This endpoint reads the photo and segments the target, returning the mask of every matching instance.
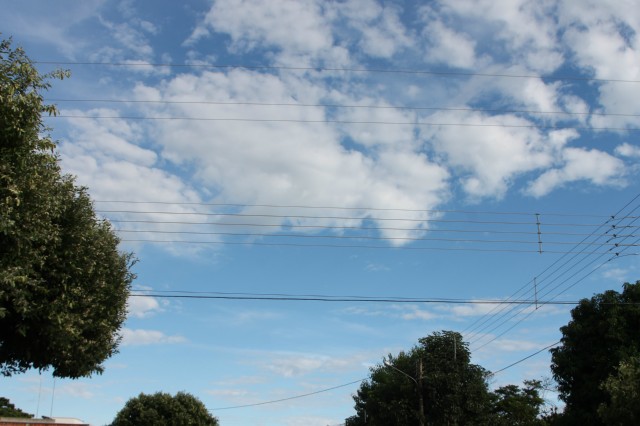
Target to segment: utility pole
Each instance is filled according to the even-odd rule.
[[[425,415],[424,410],[423,383],[422,385],[423,379],[423,368],[422,357],[419,357],[418,361],[417,376],[417,390],[419,401],[419,425],[424,426]]]
[[[419,426],[425,426],[424,422],[425,418],[424,413],[424,404],[422,384],[422,358],[419,357],[417,367],[417,379],[396,367],[390,362],[386,359],[383,359],[383,364],[388,367],[402,374],[412,380],[416,386],[416,390],[419,400],[418,412],[419,420]]]

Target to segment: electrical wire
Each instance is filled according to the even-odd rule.
[[[270,204],[228,203],[202,202],[173,202],[146,200],[103,200],[98,199],[92,200],[94,203],[133,204],[169,205],[174,206],[199,206],[243,208],[252,207],[260,207],[280,209],[309,209],[320,210],[324,209],[335,210],[378,211],[414,212],[437,213],[448,213],[482,215],[520,215],[533,217],[537,215],[544,216],[578,217],[609,218],[609,214],[597,214],[554,212],[534,212],[512,211],[467,210],[451,209],[421,209],[395,208],[382,208],[359,206],[355,207],[308,205]]]
[[[221,222],[217,221],[207,222],[179,221],[141,220],[130,220],[126,219],[108,218],[109,222],[114,223],[138,223],[158,225],[163,225],[167,224],[174,225],[207,226],[233,227],[240,226],[246,227],[300,229],[310,230],[315,229],[333,231],[356,230],[402,231],[406,232],[413,231],[435,233],[468,233],[526,235],[539,235],[534,231],[523,231],[488,229],[462,229],[440,228],[417,228],[373,226],[348,226],[326,225],[312,225],[286,224],[279,223],[269,224],[252,222]],[[592,234],[572,232],[563,232],[545,231],[543,235],[564,236],[583,236]],[[627,235],[634,236],[633,234],[622,234],[621,236]]]
[[[169,116],[131,116],[121,115],[115,116],[95,115],[58,114],[47,117],[53,119],[83,119],[153,121],[189,121],[212,122],[232,122],[275,123],[320,124],[379,125],[409,125],[419,127],[463,127],[496,128],[534,129],[545,130],[565,130],[608,131],[622,131],[633,132],[640,131],[640,128],[608,126],[604,127],[557,125],[525,124],[483,123],[457,123],[409,121],[344,120],[330,119],[315,120],[307,119],[293,119],[222,117],[191,117],[185,116],[181,117]]]
[[[408,69],[357,68],[304,67],[233,64],[217,64],[159,63],[137,62],[92,62],[52,61],[34,60],[33,64],[72,66],[100,66],[123,67],[159,67],[168,68],[233,69],[264,70],[309,71],[319,72],[323,71],[338,72],[363,73],[400,74],[446,77],[482,77],[528,79],[538,79],[558,81],[564,80],[574,81],[617,83],[640,83],[640,80],[620,79],[605,79],[589,77],[581,77],[566,75],[537,75],[467,72],[440,71]]]
[[[606,260],[598,265],[589,272],[576,280],[572,284],[566,285],[564,289],[558,290],[569,281],[576,277],[585,267],[579,270],[557,285],[540,296],[544,298],[548,296],[554,291],[559,290],[557,294],[551,297],[551,300],[567,291],[585,279],[610,261],[618,257],[628,249],[627,245],[623,245],[618,251],[613,253],[609,250],[610,257]],[[494,320],[487,324],[481,329],[475,331],[472,335],[480,336],[474,339],[468,337],[470,344],[478,342],[497,329],[510,323],[511,320],[521,314],[527,308],[522,308],[518,310],[509,317],[505,319],[504,317],[518,308],[514,308],[498,316],[498,312],[494,314]],[[640,206],[637,206],[624,216],[618,220],[616,224],[608,225],[614,218],[633,203],[640,195],[638,194],[606,222],[600,227],[609,225],[609,230],[618,228],[623,220],[629,217],[633,217],[632,224],[638,219],[629,215],[637,210]],[[583,261],[588,260],[590,255],[599,254],[599,259],[607,253],[588,253],[583,251],[578,253],[554,271],[557,272],[563,267],[573,260],[580,254],[589,256],[583,258],[577,263],[540,289],[543,290],[565,274],[580,265]],[[477,350],[494,341],[505,334],[516,326],[530,317],[535,311],[531,311],[497,335],[493,336],[490,340],[479,346],[473,349]],[[598,259],[589,260],[589,264],[594,264]],[[494,324],[498,324],[488,330],[488,326]],[[633,244],[637,244],[640,240],[633,241]],[[480,335],[481,332],[485,332],[485,335]],[[536,310],[538,306],[543,304],[536,304]],[[625,237],[622,242],[629,238]]]
[[[312,244],[290,243],[270,243],[253,241],[217,241],[185,240],[147,239],[121,238],[120,241],[134,243],[167,244],[219,245],[236,246],[288,247],[305,248],[357,249],[390,250],[415,251],[476,252],[495,253],[539,253],[539,249],[515,249],[511,248],[497,249],[493,249],[462,247],[436,247],[414,246],[367,245],[345,244],[324,244],[316,243]],[[579,252],[568,250],[545,250],[544,253],[551,254],[556,254],[579,253]],[[606,252],[598,251],[592,251],[587,254],[606,254]]]
[[[319,394],[322,393],[341,388],[357,383],[359,383],[367,379],[360,379],[351,382],[313,392],[281,399],[273,400],[257,403],[247,404],[215,408],[208,410],[212,412],[232,409],[253,407],[258,406],[277,403]]]
[[[179,291],[168,291],[147,290],[143,291],[135,291],[130,294],[131,297],[148,297],[176,299],[226,300],[276,301],[335,302],[361,302],[384,303],[400,303],[449,304],[469,304],[473,305],[492,304],[504,304],[527,305],[534,304],[534,300],[517,300],[503,301],[505,300],[438,298],[412,298],[392,296],[354,296],[320,295],[316,294],[306,295],[300,295],[281,293],[239,293],[217,292]],[[548,304],[557,305],[569,305],[574,306],[580,302],[564,300],[562,301],[548,301]],[[640,305],[640,303],[630,303],[630,305]]]
[[[341,208],[346,211],[361,211],[360,215],[285,214],[277,213],[251,213],[196,211],[114,209],[97,209],[96,212],[110,217],[113,223],[178,224],[186,226],[228,226],[265,227],[276,228],[277,232],[234,232],[219,230],[136,228],[115,228],[119,232],[125,234],[210,236],[260,238],[262,242],[220,240],[148,238],[123,238],[123,241],[135,242],[204,244],[291,245],[298,247],[340,247],[381,248],[377,246],[366,245],[279,243],[264,241],[269,239],[314,240],[398,242],[422,242],[464,244],[502,244],[505,251],[562,253],[567,250],[550,250],[555,246],[593,246],[598,248],[617,247],[620,243],[613,242],[608,245],[596,242],[565,240],[561,238],[542,239],[540,231],[526,230],[536,225],[535,221],[509,220],[446,219],[438,218],[389,217],[372,216],[362,208]],[[133,220],[116,218],[131,215],[201,216],[219,219],[229,218],[256,219],[275,219],[277,223],[215,221],[209,222],[162,220]],[[367,221],[378,222],[398,222],[463,225],[462,229],[410,227],[366,226]],[[453,233],[511,234],[536,236],[537,239],[471,238],[455,238],[442,235],[447,230]],[[499,215],[504,218],[507,214],[535,217],[540,226],[540,214],[520,212],[478,212],[449,210],[450,214]],[[544,228],[594,227],[594,223],[578,223],[574,220],[562,222],[543,222]],[[300,224],[305,221],[360,221],[364,225],[355,226]],[[253,205],[257,207],[275,209],[332,209],[328,206],[295,206]],[[445,210],[392,209],[388,208],[371,211],[425,213],[444,214]],[[441,233],[441,237],[427,237],[407,235],[393,236],[389,231],[425,233],[431,231]],[[310,234],[289,232],[297,229],[335,231],[336,235],[323,233]],[[559,237],[570,235],[584,235],[584,233],[551,231],[544,235]],[[237,210],[249,206],[223,203],[214,206]],[[145,202],[141,201],[130,205],[153,204],[179,206],[183,204]],[[553,214],[570,218],[604,216],[564,214]],[[448,247],[411,247],[410,249],[435,250]],[[530,245],[531,249],[522,251],[510,246]],[[466,229],[467,225],[492,227],[481,229]],[[364,233],[365,231],[386,232],[381,236]],[[628,227],[626,236],[631,234],[638,227]],[[206,203],[192,203],[198,206],[213,207]],[[346,230],[354,231],[355,234],[342,234]],[[502,229],[497,230],[493,227],[499,225]],[[464,249],[474,250],[473,246]],[[505,227],[514,228],[509,231]],[[108,204],[109,200],[101,203]]]
[[[210,409],[208,410],[211,412],[234,409],[254,407],[288,401],[315,395],[326,392],[345,387],[368,380],[369,378],[367,377],[339,385],[317,391],[280,399],[260,402],[256,403],[228,406]],[[516,365],[517,365],[534,356],[561,343],[560,340],[539,350],[517,361],[489,374],[490,376],[494,376]]]
[[[117,229],[117,233],[137,233],[150,234],[188,235],[209,236],[213,235],[229,237],[247,237],[270,238],[313,239],[350,240],[364,240],[390,242],[440,242],[457,243],[490,244],[538,245],[538,241],[528,240],[505,240],[471,239],[441,238],[433,237],[394,237],[359,235],[320,235],[275,233],[223,232],[183,231],[155,230],[150,229]],[[596,245],[596,243],[586,243],[567,241],[545,241],[545,246],[564,245],[571,245],[575,246],[584,245]],[[609,246],[614,247],[619,247],[622,245],[615,243],[597,244],[601,247]],[[545,253],[549,250],[545,248]],[[539,251],[537,248],[533,251]]]
[[[96,213],[103,214],[135,214],[158,215],[221,217],[264,218],[271,218],[284,220],[293,219],[336,220],[365,220],[386,222],[393,221],[427,223],[456,223],[492,225],[523,226],[535,226],[536,222],[530,221],[526,222],[520,221],[513,221],[497,220],[491,221],[485,220],[426,218],[398,217],[372,217],[367,215],[347,216],[313,215],[291,214],[247,213],[224,212],[170,211],[126,210],[118,210],[96,209]],[[590,227],[599,226],[599,224],[590,223],[560,222],[545,222],[544,227]]]
[[[633,202],[640,196],[640,193],[630,201],[614,215],[609,218],[605,223],[601,225],[582,241],[587,241],[589,237],[596,235],[599,230],[604,227],[610,227],[609,223],[623,211]],[[561,262],[567,255],[564,255],[543,271],[543,272],[537,276],[541,277],[552,269],[557,264]],[[577,257],[574,255],[571,259],[567,260],[564,264],[554,270],[557,271],[562,267],[563,267]],[[527,287],[531,284],[534,284],[535,278],[527,284],[519,289],[517,293],[519,293],[522,289]],[[604,234],[608,235],[609,231]]]
[[[500,369],[490,373],[490,376],[494,376],[528,359],[529,359],[534,356],[561,343],[561,341],[558,341],[541,349],[519,360]]]
[[[123,99],[77,99],[47,98],[44,102],[83,103],[105,103],[128,104],[150,104],[173,105],[208,105],[231,106],[261,106],[270,107],[277,106],[281,107],[318,108],[339,108],[397,110],[422,111],[444,111],[496,113],[521,114],[564,115],[573,116],[624,117],[640,117],[640,114],[589,112],[550,111],[505,109],[434,107],[418,106],[368,105],[346,104],[317,104],[295,103],[258,102],[236,101],[213,101],[175,100],[145,100]]]

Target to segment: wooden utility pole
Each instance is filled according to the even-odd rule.
[[[422,382],[423,384],[423,368],[422,357],[419,357],[418,361],[417,376],[417,380],[416,384],[419,401],[419,425],[424,426],[425,417],[424,408],[423,387]]]

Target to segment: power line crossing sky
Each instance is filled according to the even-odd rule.
[[[470,344],[474,362],[499,373],[493,386],[550,376],[547,346],[559,339],[559,327],[568,321],[569,303],[638,279],[640,122],[639,9],[632,1],[542,2],[493,0],[445,2],[195,0],[185,1],[23,1],[6,8],[0,19],[3,35],[24,48],[43,73],[60,67],[72,70],[72,78],[55,82],[44,98],[58,106],[59,116],[44,118],[57,142],[62,168],[87,186],[99,215],[112,223],[125,249],[135,251],[140,261],[120,353],[107,362],[104,376],[74,381],[58,380],[54,398],[51,374],[34,372],[2,381],[0,392],[25,411],[35,412],[39,401],[54,401],[54,415],[79,417],[93,424],[108,424],[129,397],[158,391],[194,393],[209,407],[244,407],[215,412],[223,425],[338,425],[354,412],[351,396],[370,367],[388,354],[409,349],[420,338],[439,330],[459,330]]]

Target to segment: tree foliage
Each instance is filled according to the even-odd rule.
[[[598,408],[603,406],[608,415],[612,415],[611,411],[617,406],[614,397],[616,390],[625,379],[627,368],[624,363],[639,356],[640,348],[640,285],[640,280],[634,284],[624,283],[622,294],[612,290],[596,295],[590,299],[584,299],[571,311],[572,320],[560,330],[563,335],[560,346],[551,350],[552,356],[551,368],[558,387],[560,398],[567,403],[561,421],[565,424],[597,425],[605,424],[598,414]]]
[[[72,177],[61,173],[55,146],[42,121],[42,113],[56,114],[55,107],[45,104],[41,93],[50,87],[49,78],[65,78],[67,73],[60,71],[41,76],[21,48],[12,49],[10,39],[0,42],[0,371],[5,375],[23,372],[30,368],[45,369],[52,366],[54,376],[75,378],[103,371],[102,362],[116,352],[119,341],[118,332],[126,316],[126,302],[134,275],[131,271],[132,255],[117,251],[119,240],[107,222],[97,218],[86,189],[76,186]]]
[[[606,403],[602,403],[598,409],[598,413],[606,425],[635,425],[640,424],[640,357],[633,357],[628,360],[621,362],[615,373],[610,376],[602,385],[603,390],[610,396],[610,402]]]
[[[9,399],[4,397],[0,397],[0,417],[7,417],[28,418],[32,418],[33,415],[25,412],[20,409],[16,408],[15,405],[11,403]]]
[[[537,380],[525,380],[522,388],[516,385],[509,385],[503,386],[495,390],[491,396],[492,401],[491,408],[492,419],[491,424],[498,426],[528,426],[543,425],[547,423],[541,418],[541,410],[544,405],[544,400],[539,393],[542,388],[542,382]]]
[[[487,371],[481,367],[470,363],[470,351],[459,333],[448,331],[441,331],[419,340],[419,344],[407,353],[402,352],[396,357],[390,355],[384,360],[395,368],[383,364],[372,367],[370,379],[364,382],[354,397],[356,414],[346,421],[347,426],[365,425],[419,425],[421,420],[421,411],[424,411],[423,425],[463,425],[486,424],[489,411],[489,394],[486,381]]]
[[[216,418],[211,415],[201,401],[189,393],[180,392],[173,396],[167,393],[160,392],[150,395],[142,393],[137,397],[130,399],[118,414],[110,426],[167,426],[180,425],[215,426],[219,424]]]

